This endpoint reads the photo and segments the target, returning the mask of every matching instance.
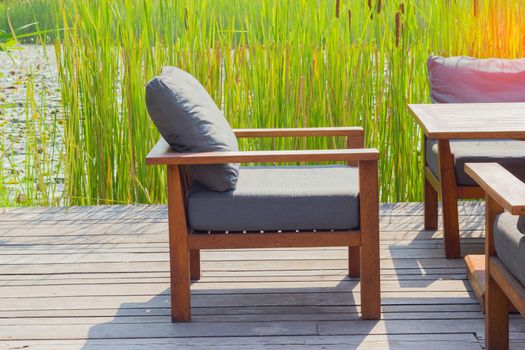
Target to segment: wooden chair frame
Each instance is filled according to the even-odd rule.
[[[445,254],[447,258],[461,258],[461,253],[458,208],[458,199],[480,199],[484,198],[484,192],[482,188],[478,186],[461,186],[457,185],[453,156],[450,147],[450,140],[446,139],[438,139],[439,159],[439,166],[440,178],[438,179],[430,169],[426,162],[426,146],[427,138],[425,135],[423,144],[424,170],[425,177],[424,190],[424,228],[427,230],[436,230],[438,226],[438,195],[441,196],[442,202],[444,241]]]
[[[340,246],[349,247],[348,270],[350,276],[360,277],[361,293],[361,311],[363,319],[380,319],[379,207],[378,196],[378,151],[374,149],[364,149],[364,130],[358,127],[336,128],[264,129],[249,129],[233,130],[238,138],[345,136],[347,149],[329,150],[261,151],[238,152],[177,153],[161,138],[146,158],[147,164],[167,165],[170,266],[171,294],[171,314],[173,322],[186,322],[191,320],[190,279],[196,280],[200,279],[200,249],[264,248],[291,247],[317,247]],[[345,231],[281,232],[215,234],[211,235],[191,233],[186,221],[185,193],[190,184],[183,166],[195,164],[253,163],[276,162],[323,162],[326,161],[344,161],[359,167],[360,203],[360,230]]]
[[[525,316],[525,287],[514,277],[497,256],[494,245],[494,222],[496,216],[506,210],[513,215],[525,215],[525,184],[518,179],[500,165],[496,163],[470,163],[465,165],[465,170],[481,187],[485,192],[486,203],[485,242],[485,270],[486,278],[485,301],[485,319],[486,349],[500,350],[509,349],[509,303],[513,305],[524,318]]]

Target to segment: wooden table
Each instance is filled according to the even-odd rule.
[[[452,139],[516,139],[525,140],[525,103],[503,103],[469,104],[415,104],[409,105],[409,109],[423,130],[426,138],[438,140],[439,144],[441,180],[436,180],[441,190],[443,205],[445,248],[447,257],[460,257],[459,240],[459,226],[457,218],[457,198],[483,198],[479,187],[470,188],[465,186],[458,186],[455,180],[453,159],[448,141]],[[465,257],[468,278],[483,308],[485,282],[485,261],[483,255],[470,255]],[[437,226],[437,216],[428,218],[425,211],[425,226]],[[435,207],[437,214],[437,203]]]
[[[408,107],[422,128],[427,137],[433,139],[493,139],[504,138],[525,139],[525,103],[476,103],[474,104],[466,103],[464,104],[412,104]]]

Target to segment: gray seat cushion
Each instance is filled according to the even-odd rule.
[[[454,160],[455,171],[457,184],[464,186],[478,186],[465,172],[464,167],[465,163],[472,162],[495,162],[499,163],[524,182],[525,180],[525,141],[509,140],[451,140],[450,145]],[[427,140],[426,149],[426,162],[429,167],[435,176],[439,179],[439,171],[438,144],[436,140]]]
[[[187,202],[187,210],[189,225],[195,231],[252,231],[301,230],[356,229],[359,225],[359,184],[357,168],[341,166],[307,166],[303,167],[241,167],[237,188],[233,191],[220,193],[207,190],[198,185],[192,187],[188,193]]]
[[[431,91],[431,98],[434,103],[472,103],[477,102],[481,103],[496,102],[525,102],[525,59],[479,59],[468,57],[448,57],[430,56],[427,61]]]
[[[525,235],[518,230],[517,226],[518,216],[513,216],[506,212],[505,213],[498,215],[494,224],[494,240],[496,253],[503,264],[524,286],[525,284]]]
[[[205,89],[195,78],[186,72],[175,67],[164,67],[161,74],[150,81],[146,89],[146,101],[149,114],[163,138],[178,152],[197,152],[238,151],[237,139],[224,116]],[[239,164],[216,165],[195,165],[190,167],[191,176],[206,188],[217,191],[229,191],[235,189],[238,178]]]

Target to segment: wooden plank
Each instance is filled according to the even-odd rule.
[[[234,134],[239,138],[250,138],[273,137],[307,137],[332,136],[361,137],[365,134],[363,128],[359,127],[321,127],[317,128],[271,128],[249,129],[234,129]]]
[[[361,241],[361,233],[358,231],[344,231],[326,232],[321,231],[317,232],[298,232],[276,233],[240,233],[218,234],[189,234],[189,245],[191,249],[214,249],[223,248],[227,249],[238,248],[252,248],[306,247],[322,247],[345,246],[359,246]]]
[[[185,349],[191,346],[234,348],[326,348],[357,347],[365,349],[419,349],[423,347],[455,349],[479,349],[484,330],[481,309],[467,282],[464,262],[445,260],[442,253],[442,231],[423,231],[423,208],[421,204],[396,204],[381,205],[381,252],[382,319],[377,323],[360,320],[360,289],[358,280],[344,277],[348,271],[346,248],[261,249],[245,250],[233,249],[202,251],[202,279],[192,285],[193,322],[189,324],[170,324],[170,307],[166,210],[160,207],[150,209],[164,218],[158,223],[141,222],[134,217],[147,218],[149,208],[113,208],[117,219],[112,215],[97,214],[95,209],[75,208],[81,220],[67,220],[68,213],[59,213],[60,219],[54,220],[52,213],[40,210],[45,220],[25,209],[4,222],[0,213],[0,328],[0,349],[27,346],[34,349],[163,349],[167,346]],[[470,228],[461,232],[463,248],[467,251],[481,252],[483,247],[483,204],[459,203],[460,220]],[[525,320],[511,315],[511,345],[525,345]],[[84,209],[94,216],[82,215]],[[17,227],[16,216],[22,219]],[[89,219],[99,215],[99,220]]]
[[[66,316],[62,314],[58,317],[35,317],[13,318],[0,318],[0,326],[33,325],[82,325],[89,324],[94,326],[101,323],[124,324],[152,324],[167,323],[171,322],[169,314],[156,316],[143,313],[141,315],[133,316],[123,316],[117,315],[80,317],[78,316]],[[361,316],[359,310],[355,309],[347,309],[346,312],[318,314],[320,312],[305,313],[296,313],[290,314],[279,312],[271,314],[267,313],[223,315],[219,314],[211,315],[192,315],[192,321],[197,323],[212,322],[266,322],[321,321],[344,321],[359,320]],[[483,316],[478,310],[467,312],[450,312],[446,317],[442,311],[436,312],[417,312],[387,313],[381,318],[386,321],[392,320],[404,320],[477,319],[483,320]]]
[[[0,264],[6,265],[65,264],[88,263],[112,263],[124,261],[135,262],[149,262],[153,261],[160,262],[167,262],[169,258],[168,252],[116,252],[112,254],[111,252],[104,252],[100,253],[96,251],[89,255],[82,253],[58,253],[48,254],[42,253],[36,254],[30,250],[31,255],[17,254],[0,254]],[[288,254],[284,253],[278,254],[273,254],[261,252],[256,252],[252,255],[239,252],[224,253],[217,251],[203,251],[203,255],[207,255],[203,262],[222,261],[271,261],[277,259],[284,261],[297,260],[342,260],[347,259],[343,251],[337,252],[327,252],[323,254],[312,256],[311,251]],[[426,259],[443,257],[442,249],[436,248],[430,249],[408,249],[404,251],[400,249],[394,250],[383,250],[381,257],[383,260],[388,259],[412,259],[417,258]],[[474,247],[478,252],[480,247]]]
[[[121,214],[123,218],[131,219],[136,215],[143,217],[154,215],[159,212],[164,214],[167,219],[167,205],[150,205],[141,204],[137,205],[109,205],[60,207],[26,207],[0,208],[0,222],[2,222],[2,218],[15,215],[22,220],[29,217],[37,220],[41,220],[44,214],[46,218],[55,220],[63,216],[68,216],[74,213],[78,215],[81,214],[83,219],[98,218],[106,213],[114,213]],[[399,202],[397,203],[382,203],[380,207],[380,214],[390,216],[423,216],[423,205],[419,202]],[[462,201],[459,205],[459,214],[465,216],[478,216],[484,214],[484,203],[477,201]]]
[[[138,272],[155,271],[167,271],[168,267],[168,261],[145,261],[141,262],[133,261],[127,262],[89,262],[83,263],[79,262],[73,263],[8,264],[0,265],[0,274],[24,274],[89,273],[98,272],[102,270],[109,272],[119,272],[134,271]],[[320,270],[342,269],[347,267],[345,260],[320,260],[306,259],[304,260],[292,260],[283,262],[274,260],[263,261],[253,260],[246,260],[238,268],[239,270],[250,271],[259,271],[264,270],[268,271],[305,269]],[[438,258],[430,258],[428,259],[397,259],[395,260],[385,259],[381,261],[382,268],[389,269],[419,269],[421,273],[430,268],[464,268],[464,262],[461,260],[445,260]],[[204,269],[212,271],[225,270],[232,270],[232,261],[214,261],[212,265],[204,261]]]
[[[173,338],[113,339],[67,340],[45,340],[35,341],[29,340],[19,341],[10,341],[11,348],[26,348],[38,350],[68,350],[79,349],[88,350],[97,349],[120,350],[163,350],[167,348],[188,349],[203,348],[226,349],[257,349],[280,348],[293,350],[306,348],[319,349],[351,349],[358,348],[362,350],[377,350],[381,349],[400,350],[417,350],[423,348],[458,350],[469,350],[473,349],[480,350],[479,342],[473,334],[451,333],[447,334],[428,334],[388,335],[312,336],[233,337],[207,337]],[[0,343],[0,349],[8,349],[1,347],[8,345]]]
[[[344,314],[356,314],[360,312],[360,305],[303,305],[249,306],[216,307],[212,305],[200,307],[194,307],[193,312],[196,316],[258,315],[262,316],[279,315],[315,315],[321,318],[325,315]],[[0,310],[0,318],[4,319],[15,318],[30,318],[34,317],[41,318],[47,317],[51,318],[70,317],[138,317],[147,315],[156,316],[170,316],[170,310],[168,306],[149,308],[78,308],[44,309]],[[455,304],[401,304],[383,305],[383,318],[390,317],[400,319],[407,318],[406,314],[420,314],[424,319],[424,315],[432,313],[436,314],[441,312],[441,317],[434,317],[434,319],[447,318],[449,314],[456,314],[477,312],[481,318],[480,306],[474,303],[468,304],[457,303]]]
[[[112,243],[95,241],[81,242],[74,244],[53,244],[49,242],[35,243],[28,245],[26,240],[22,241],[14,240],[6,241],[0,251],[0,255],[23,255],[29,253],[36,255],[71,254],[85,254],[87,248],[92,253],[164,253],[168,251],[167,241],[155,242],[120,242]],[[318,254],[322,257],[326,254],[342,254],[344,251],[337,247],[329,247],[307,248],[279,248],[267,249],[263,248],[246,250],[233,249],[207,250],[203,252],[204,256],[211,254],[230,254],[247,257],[260,253],[265,253],[265,256],[274,254],[284,256],[306,253],[313,258],[317,258]],[[433,250],[439,249],[443,246],[442,242],[435,240],[431,237],[425,240],[414,237],[413,241],[404,240],[401,241],[382,239],[380,243],[380,249],[382,253],[405,251],[410,254],[419,251],[426,254],[432,254]],[[476,248],[483,248],[483,238],[473,239],[464,240],[463,244],[469,246],[473,249]]]
[[[296,162],[355,161],[377,160],[379,156],[379,152],[375,149],[357,149],[311,150],[262,151],[243,151],[188,153],[180,153],[173,151],[164,139],[160,139],[150,152],[146,158],[146,163],[150,165],[179,165],[202,164],[250,163],[292,162]]]
[[[34,255],[35,260],[25,256],[22,249],[1,251],[0,260],[3,264],[70,263],[102,262],[141,261],[168,261],[167,243],[161,248],[153,247],[148,250],[148,243],[144,243],[145,250],[141,252],[136,248],[117,250],[113,253],[115,257],[111,257],[110,244],[101,248],[81,245],[76,248],[63,249],[58,246],[51,247],[48,251],[41,249],[33,251],[30,247],[25,253]],[[314,251],[307,249],[269,251],[257,249],[235,250],[206,250],[202,252],[203,261],[233,261],[237,260],[242,261],[248,260],[252,261],[259,260],[344,260],[347,256],[344,248]],[[402,242],[388,246],[382,245],[380,250],[382,259],[412,259],[416,258],[427,259],[438,259],[444,257],[440,250],[443,246],[437,242],[429,245],[412,243],[408,246]],[[470,250],[482,251],[482,243],[479,241],[474,244],[467,244]],[[88,248],[93,256],[85,254]],[[142,253],[146,256],[141,257]]]
[[[262,323],[258,322],[226,322],[222,324],[215,322],[199,322],[197,327],[191,324],[184,324],[174,325],[169,322],[156,324],[121,324],[105,323],[94,325],[62,325],[58,328],[54,325],[38,325],[0,326],[0,339],[34,340],[39,339],[81,339],[85,338],[102,339],[150,338],[164,337],[169,338],[191,337],[248,336],[256,337],[265,336],[306,336],[351,335],[390,334],[449,334],[452,328],[456,333],[469,333],[473,331],[478,332],[483,330],[483,319],[467,319],[459,320],[449,319],[447,320],[389,320],[371,321],[355,320],[333,321],[298,321]],[[511,323],[511,331],[525,332],[525,325],[521,323]]]
[[[33,255],[73,255],[86,254],[86,247],[94,254],[108,254],[112,253],[125,254],[135,254],[142,253],[161,254],[169,252],[166,242],[157,242],[140,244],[121,242],[123,243],[107,244],[95,242],[87,247],[83,244],[74,245],[68,244],[33,244],[30,247],[24,244],[18,244],[12,243],[4,245],[0,251],[0,255],[9,256],[14,259],[16,255],[25,255],[29,252]],[[303,248],[276,248],[272,249],[260,248],[253,248],[249,250],[232,249],[206,250],[202,253],[204,258],[213,260],[223,258],[230,256],[242,259],[255,255],[259,256],[264,259],[268,259],[269,257],[295,259],[307,253],[309,257],[327,259],[332,257],[343,258],[346,254],[345,250],[337,247],[328,247],[310,248],[307,247]],[[416,257],[415,253],[426,254],[432,254],[442,246],[439,242],[423,241],[422,240],[404,244],[397,244],[393,241],[387,241],[390,243],[381,242],[380,249],[381,253],[386,254],[400,252],[406,252],[413,255],[410,257]],[[477,247],[481,247],[482,242],[480,239],[478,243],[470,241],[465,243]]]
[[[359,280],[344,279],[329,281],[303,281],[299,282],[283,281],[278,282],[272,281],[234,281],[228,283],[220,282],[205,282],[204,278],[201,283],[194,283],[192,287],[192,294],[206,293],[219,294],[241,291],[246,294],[259,293],[282,293],[290,292],[297,293],[312,293],[347,292],[359,286]],[[55,297],[74,296],[121,295],[119,296],[146,294],[168,295],[169,284],[165,282],[157,283],[126,283],[121,282],[113,284],[100,284],[63,285],[59,290],[54,286],[40,285],[34,285],[29,289],[24,286],[0,286],[1,297],[10,297],[15,298],[21,295],[25,297],[40,297],[51,296]],[[382,289],[387,292],[395,292],[401,288],[407,292],[432,292],[441,291],[445,292],[458,291],[470,291],[470,288],[465,288],[463,280],[441,281],[435,281],[429,285],[428,281],[382,281]]]
[[[489,139],[508,138],[525,139],[525,103],[470,103],[460,104],[453,103],[449,104],[409,104],[409,110],[416,119],[428,137],[432,139]]]
[[[469,163],[465,165],[465,172],[473,178],[485,191],[487,195],[494,200],[501,206],[513,215],[525,215],[525,184],[498,163]]]
[[[320,291],[315,293],[263,293],[247,293],[243,290],[231,290],[230,293],[201,294],[193,293],[192,298],[192,306],[197,307],[206,307],[211,306],[225,308],[229,307],[254,306],[266,307],[271,306],[286,306],[299,305],[304,306],[327,305],[333,306],[338,305],[353,306],[357,305],[361,295],[359,291],[343,292],[324,292]],[[57,309],[94,308],[156,308],[169,306],[170,297],[167,293],[167,289],[162,295],[163,290],[159,290],[159,294],[100,296],[66,296],[58,298],[48,297],[41,298],[37,297],[17,298],[3,298],[4,304],[0,306],[0,310]],[[449,291],[423,292],[419,291],[409,292],[394,292],[384,291],[382,295],[382,305],[421,304],[432,305],[463,304],[470,304],[479,305],[472,292],[464,291]]]
[[[479,302],[483,312],[484,312],[485,298],[484,296],[485,292],[485,255],[480,254],[476,255],[468,255],[464,258],[466,266],[467,272],[467,277],[476,297]]]
[[[44,276],[38,279],[34,276],[30,279],[1,279],[2,288],[7,287],[48,286],[82,286],[97,285],[101,287],[108,285],[126,284],[130,285],[153,284],[159,285],[169,282],[169,277],[149,277],[145,276],[133,277],[122,277],[113,275],[113,279],[109,276],[105,279],[77,278],[76,277],[55,279]],[[266,275],[248,276],[232,274],[222,276],[207,275],[199,280],[202,284],[213,283],[221,283],[225,285],[232,283],[232,279],[236,279],[234,283],[245,284],[256,282],[272,283],[277,284],[283,282],[296,282],[305,284],[310,283],[322,282],[345,283],[344,276],[308,275],[302,276],[286,275],[268,276]],[[446,273],[449,271],[444,271],[440,274],[431,274],[423,275],[414,273],[400,276],[383,272],[380,279],[385,282],[391,283],[395,282],[402,285],[406,285],[415,282],[427,285],[433,285],[433,282],[445,279],[449,281],[465,281],[466,277],[464,273]],[[349,281],[357,280],[357,277]],[[470,286],[465,290],[471,290]]]

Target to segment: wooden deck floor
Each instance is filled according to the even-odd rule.
[[[466,279],[463,260],[447,260],[443,258],[441,232],[422,231],[422,204],[382,205],[381,266],[383,315],[381,321],[363,321],[359,319],[359,285],[356,280],[345,277],[346,249],[221,250],[203,252],[203,279],[192,285],[193,322],[189,324],[170,324],[169,305],[166,207],[160,206],[131,206],[43,209],[16,209],[0,211],[0,349],[44,349],[51,350],[74,349],[146,349],[150,350],[198,348],[245,349],[262,348],[297,349],[304,348],[343,349],[481,349],[484,342],[483,315]],[[461,205],[462,248],[464,253],[482,252],[483,206],[478,203]],[[525,348],[525,320],[511,315],[511,335],[513,349]]]

